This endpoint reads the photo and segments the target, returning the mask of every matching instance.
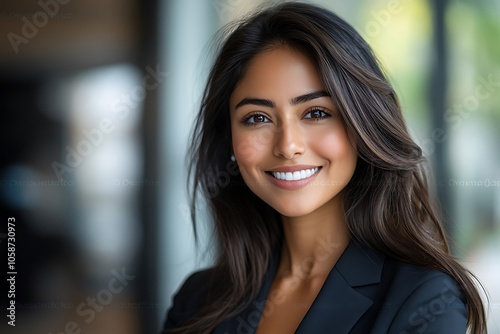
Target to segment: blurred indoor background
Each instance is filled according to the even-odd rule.
[[[16,218],[16,327],[9,326],[3,313],[0,333],[62,333],[80,329],[85,333],[100,334],[159,333],[173,295],[190,272],[211,264],[208,232],[196,249],[190,222],[185,183],[186,177],[185,155],[189,134],[213,56],[210,42],[217,29],[268,1],[236,0],[32,0],[0,3],[0,207],[1,309],[7,309],[7,219]],[[330,8],[356,27],[374,48],[398,92],[411,133],[424,149],[434,173],[430,186],[440,201],[456,257],[480,279],[489,294],[488,310],[491,334],[500,333],[500,175],[500,0],[328,0],[311,2]]]

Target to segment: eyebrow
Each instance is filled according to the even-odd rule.
[[[310,93],[298,96],[291,99],[290,102],[291,106],[304,103],[322,97],[331,97],[326,91],[316,91]],[[254,105],[272,108],[276,108],[276,104],[272,100],[249,97],[241,100],[235,107],[235,110],[245,105]]]

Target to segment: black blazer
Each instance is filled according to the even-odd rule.
[[[465,299],[455,280],[448,275],[436,270],[426,269],[394,261],[352,240],[329,274],[321,290],[297,329],[295,333],[306,334],[319,334],[324,333],[347,334],[387,333],[394,334],[423,333],[461,334],[466,332],[467,313]],[[212,270],[208,269],[194,274],[189,277],[174,298],[174,303],[167,315],[165,329],[172,329],[189,320],[199,307],[207,293]],[[268,309],[263,308],[270,287],[280,258],[276,256],[264,281],[258,296],[241,314],[220,324],[214,329],[213,334],[246,334],[255,333],[262,312],[272,312],[272,304]]]

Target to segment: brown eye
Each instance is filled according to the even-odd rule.
[[[252,116],[254,121],[254,122],[258,123],[260,122],[264,122],[266,118],[262,115],[254,115],[256,116]]]
[[[331,116],[330,114],[320,109],[313,109],[306,114],[304,118],[308,119],[312,119],[317,120],[323,119]]]
[[[249,125],[254,125],[258,123],[266,123],[270,121],[267,117],[261,114],[254,114],[249,116],[243,120],[243,123]]]

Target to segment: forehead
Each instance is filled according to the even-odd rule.
[[[303,52],[287,47],[277,47],[260,53],[251,60],[242,78],[232,93],[230,100],[230,106],[231,110],[242,99],[250,96],[260,98],[272,99],[278,104],[284,101],[289,101],[291,98],[315,91],[324,90],[324,86],[314,64]]]

